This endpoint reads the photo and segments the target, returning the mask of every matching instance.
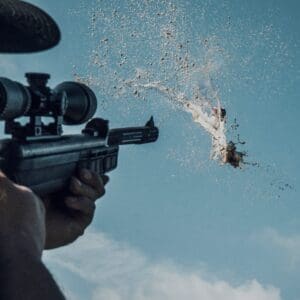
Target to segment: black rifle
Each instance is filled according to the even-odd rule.
[[[0,167],[8,177],[18,184],[24,185],[30,188],[39,195],[60,191],[68,185],[70,178],[75,172],[78,167],[90,169],[99,174],[106,173],[117,168],[119,145],[130,144],[143,144],[157,141],[159,130],[154,124],[153,117],[142,127],[136,127],[122,128],[109,130],[108,121],[98,118],[91,119],[97,109],[97,98],[90,88],[83,84],[74,82],[65,82],[59,85],[53,90],[47,87],[47,81],[51,77],[47,74],[35,73],[26,73],[29,84],[28,87],[5,78],[0,78],[0,120],[5,120],[5,133],[10,134],[13,138],[0,140]],[[71,135],[62,135],[62,124],[71,125],[87,123],[81,134]],[[22,125],[14,119],[23,116],[29,117],[29,123]],[[43,117],[50,117],[55,120],[47,125],[43,123]]]

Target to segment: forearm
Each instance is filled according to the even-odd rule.
[[[33,255],[26,250],[20,248],[12,250],[9,254],[6,250],[0,249],[0,299],[19,300],[19,299],[26,300],[64,300],[65,298],[52,277],[50,273],[39,258]]]

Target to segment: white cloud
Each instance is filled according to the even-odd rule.
[[[261,241],[262,241],[266,244],[270,245],[273,247],[275,247],[281,251],[289,261],[291,267],[294,267],[300,263],[300,235],[289,235],[291,236],[284,235],[273,229],[269,228],[264,230],[261,234],[257,235],[257,238]]]
[[[181,300],[185,299],[194,300],[278,300],[281,299],[279,290],[271,286],[265,287],[255,280],[236,286],[221,280],[208,280],[200,270],[187,271],[178,266],[168,263],[153,263],[138,251],[125,244],[119,243],[110,239],[102,233],[88,233],[77,242],[70,246],[54,251],[47,252],[45,256],[47,263],[57,268],[61,268],[77,276],[82,280],[91,284],[94,288],[90,300]],[[74,289],[71,287],[65,287],[65,289]]]

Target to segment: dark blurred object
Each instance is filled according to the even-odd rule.
[[[60,31],[54,20],[46,13],[34,5],[18,0],[0,0],[0,53],[24,53],[42,51],[53,47],[59,43],[60,39]]]

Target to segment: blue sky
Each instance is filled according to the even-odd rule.
[[[91,78],[99,101],[98,115],[109,119],[112,127],[141,125],[153,114],[161,132],[158,143],[141,146],[129,146],[121,149],[118,169],[112,173],[105,197],[98,201],[95,219],[87,235],[71,246],[45,253],[45,259],[55,277],[71,299],[205,299],[209,300],[224,299],[272,299],[298,300],[300,296],[298,283],[300,260],[299,180],[299,143],[298,124],[299,100],[299,4],[295,1],[220,1],[214,0],[192,1],[88,1],[31,1],[50,13],[61,27],[62,40],[59,46],[43,53],[31,55],[0,55],[1,76],[23,81],[23,72],[40,71],[52,73],[51,86],[73,78],[74,74]],[[259,162],[259,167],[248,166],[241,170],[219,165],[209,160],[210,138],[191,118],[189,114],[173,107],[167,99],[155,92],[144,92],[145,100],[134,97],[129,91],[123,91],[118,98],[113,88],[120,78],[132,78],[137,68],[150,69],[154,80],[161,80],[166,74],[173,75],[168,84],[177,87],[186,84],[185,93],[189,95],[189,82],[177,77],[171,60],[163,66],[160,54],[173,44],[164,45],[161,38],[162,27],[170,21],[175,23],[176,41],[188,42],[189,52],[195,63],[202,64],[206,56],[219,67],[210,74],[228,114],[228,127],[236,117],[240,126],[238,131],[247,144],[242,148],[248,152],[248,161]],[[95,52],[107,66],[103,68],[95,64]],[[121,53],[127,57],[124,65],[119,65],[122,61]],[[175,54],[175,49],[168,49],[168,54]],[[79,129],[65,129],[73,133]],[[235,132],[229,132],[229,136],[235,137]]]

